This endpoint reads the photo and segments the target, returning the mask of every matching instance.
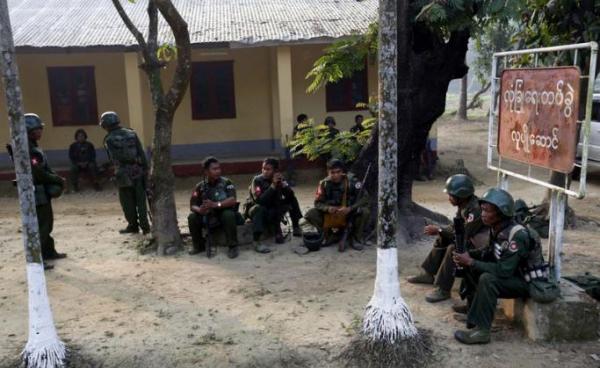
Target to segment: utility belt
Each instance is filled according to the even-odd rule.
[[[521,268],[520,270],[522,275],[526,282],[530,282],[534,280],[548,280],[550,275],[549,270],[550,272],[550,268],[549,263],[545,262],[537,265],[529,265]]]

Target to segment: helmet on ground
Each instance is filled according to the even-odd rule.
[[[455,197],[460,198],[468,198],[474,194],[474,186],[472,180],[467,175],[461,174],[457,174],[448,178],[446,182],[444,192]]]
[[[108,128],[116,126],[120,124],[120,119],[118,115],[115,112],[111,111],[105,111],[101,116],[99,125],[103,128]]]
[[[483,194],[483,195],[480,199],[480,203],[489,203],[495,205],[502,214],[507,217],[513,217],[515,210],[515,203],[513,198],[510,193],[502,189],[498,188],[491,188]]]
[[[303,240],[304,246],[310,250],[311,251],[319,251],[323,241],[323,234],[322,234],[318,232],[305,232],[303,235]]]
[[[28,133],[36,129],[41,129],[45,126],[42,122],[42,121],[38,115],[34,113],[26,113],[24,115],[26,128]]]

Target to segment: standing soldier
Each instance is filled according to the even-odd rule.
[[[70,182],[71,188],[75,191],[79,191],[79,185],[78,180],[80,172],[87,172],[92,181],[95,190],[99,191],[100,189],[97,178],[97,173],[96,154],[94,145],[91,142],[87,141],[88,136],[84,129],[78,129],[75,133],[75,142],[70,145],[69,152],[69,158],[71,162],[70,175]]]
[[[271,252],[269,248],[260,242],[260,237],[268,226],[275,232],[275,241],[279,244],[283,243],[284,239],[281,228],[281,222],[286,212],[290,213],[293,229],[293,236],[303,236],[298,222],[302,217],[298,201],[293,190],[285,180],[279,170],[279,161],[273,158],[267,158],[263,161],[262,168],[262,173],[254,177],[249,188],[249,196],[245,205],[245,216],[252,220],[254,248],[258,253],[266,253]]]
[[[348,222],[353,222],[352,234],[348,236],[350,246],[356,250],[362,250],[363,246],[357,242],[362,241],[364,227],[369,219],[369,211],[368,194],[364,193],[358,198],[362,183],[351,174],[345,175],[343,162],[337,159],[332,159],[327,163],[328,177],[320,181],[316,194],[315,207],[309,210],[305,216],[306,220],[328,238],[325,245],[329,245],[341,239],[327,234],[328,230],[338,230],[347,231]]]
[[[455,279],[454,275],[455,265],[452,259],[452,253],[455,248],[455,233],[452,225],[445,228],[441,228],[435,225],[427,225],[424,230],[425,234],[437,237],[432,249],[422,265],[424,273],[409,278],[408,282],[412,283],[433,284],[437,288],[425,297],[426,301],[433,303],[451,298],[451,290]],[[446,182],[444,192],[448,194],[449,203],[458,208],[458,216],[463,217],[465,224],[465,232],[464,237],[468,249],[479,248],[486,246],[489,229],[482,223],[478,199],[474,194],[474,186],[472,181],[468,176],[461,174],[450,176]],[[459,311],[462,307],[456,307]]]
[[[481,216],[483,223],[490,227],[490,238],[487,248],[461,253],[454,253],[454,261],[465,269],[467,276],[465,280],[471,293],[469,297],[472,301],[467,316],[467,331],[456,331],[455,338],[460,342],[466,344],[484,344],[490,342],[490,331],[496,308],[498,298],[520,298],[529,296],[529,287],[521,271],[526,267],[531,244],[528,230],[513,219],[514,211],[514,201],[511,195],[502,189],[492,188],[481,197]]]
[[[108,132],[104,139],[104,143],[109,159],[114,163],[116,180],[119,190],[119,198],[128,226],[118,232],[123,233],[138,233],[140,228],[144,234],[150,233],[150,226],[148,220],[146,190],[146,177],[148,170],[147,160],[141,143],[136,133],[131,129],[122,127],[118,116],[115,112],[109,111],[101,114],[100,126]]]
[[[58,253],[55,248],[55,243],[51,233],[53,229],[53,211],[51,203],[52,198],[56,198],[61,195],[66,180],[58,175],[50,168],[45,154],[38,145],[38,141],[41,139],[44,125],[38,115],[32,113],[24,114],[29,143],[29,150],[34,188],[37,215],[42,253],[43,261],[64,258],[68,255],[62,253]],[[54,266],[44,264],[45,269],[50,269]]]
[[[205,179],[198,183],[192,194],[190,201],[190,208],[191,212],[188,218],[188,223],[190,232],[192,239],[192,249],[189,253],[193,255],[205,251],[205,240],[202,234],[203,227],[208,227],[207,231],[211,231],[214,228],[222,226],[225,233],[228,250],[228,257],[232,259],[238,257],[239,253],[237,234],[237,224],[239,215],[237,211],[238,203],[236,199],[236,191],[232,181],[227,178],[221,176],[221,169],[219,161],[214,157],[209,157],[204,160],[203,165],[205,175]]]

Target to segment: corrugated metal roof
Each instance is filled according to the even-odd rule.
[[[376,19],[378,0],[174,0],[175,5],[189,25],[190,35],[192,44],[227,43],[250,45],[273,42],[300,42],[309,40],[338,38],[366,30],[370,22]],[[51,47],[136,46],[135,40],[123,23],[110,0],[8,0],[16,47]],[[144,35],[147,29],[146,0],[138,0],[135,4],[122,0],[123,7]],[[163,20],[160,25],[159,36],[162,42],[171,42],[170,29]]]

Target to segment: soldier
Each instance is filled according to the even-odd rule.
[[[224,228],[228,250],[227,256],[232,259],[238,257],[239,253],[237,234],[237,219],[239,215],[237,211],[238,203],[236,199],[236,191],[234,185],[231,180],[221,176],[221,169],[219,161],[214,157],[209,157],[204,160],[203,166],[205,174],[205,179],[198,183],[192,194],[190,201],[190,208],[191,212],[188,218],[188,223],[190,232],[192,239],[192,248],[189,253],[193,255],[205,251],[205,240],[202,234],[202,228],[208,225],[208,230],[221,226]]]
[[[437,237],[432,249],[422,265],[424,272],[420,275],[408,278],[408,282],[413,283],[432,284],[437,287],[433,292],[427,295],[425,299],[431,303],[439,302],[450,298],[455,277],[454,276],[455,265],[452,259],[452,253],[455,249],[454,240],[454,229],[452,225],[444,228],[433,225],[427,225],[424,229],[425,234]],[[449,202],[458,208],[458,214],[465,220],[465,237],[467,248],[479,248],[487,245],[488,230],[481,221],[480,210],[478,199],[474,194],[474,185],[468,176],[461,174],[450,176],[446,182],[444,192],[448,194]],[[460,310],[465,307],[456,307]]]
[[[348,237],[351,247],[356,250],[362,250],[363,246],[357,242],[362,242],[363,229],[369,218],[369,211],[368,194],[364,193],[359,199],[358,197],[361,187],[361,182],[351,174],[346,175],[344,172],[344,165],[339,159],[332,159],[327,163],[328,173],[328,177],[320,181],[316,194],[315,202],[315,208],[310,209],[305,215],[305,219],[322,233],[328,235],[327,230],[343,230],[349,220],[354,222],[351,236]],[[340,239],[330,235],[325,245],[330,245]],[[341,222],[336,225],[331,223],[338,222],[333,218],[341,219]]]
[[[262,169],[262,173],[254,177],[249,188],[249,196],[245,205],[245,217],[252,220],[253,228],[253,237],[255,250],[260,253],[266,253],[271,252],[269,248],[260,242],[260,238],[267,227],[271,227],[275,233],[275,242],[282,245],[284,239],[281,228],[281,222],[286,212],[290,213],[293,229],[293,236],[302,236],[302,232],[299,225],[299,221],[302,217],[302,215],[299,204],[294,192],[283,177],[279,170],[279,161],[273,158],[267,158],[263,160]]]
[[[148,170],[146,155],[137,134],[131,129],[122,127],[118,116],[115,112],[109,111],[102,114],[99,125],[108,132],[104,139],[104,143],[109,159],[114,163],[116,180],[119,190],[119,199],[128,224],[126,228],[118,231],[123,234],[130,233],[138,233],[140,228],[144,234],[150,233],[150,226],[148,220],[146,190],[146,177]]]
[[[355,133],[359,133],[365,130],[365,129],[362,125],[362,123],[364,119],[363,115],[359,114],[354,117],[355,125],[351,127],[350,132]]]
[[[331,116],[327,116],[324,122],[324,125],[328,128],[325,134],[327,138],[332,139],[336,137],[340,132],[336,127],[336,123],[335,119]]]
[[[81,172],[87,172],[91,179],[95,190],[99,191],[101,189],[97,180],[97,175],[96,154],[94,145],[91,142],[87,141],[88,136],[84,129],[78,129],[75,133],[75,142],[70,145],[69,152],[69,158],[71,162],[70,175],[70,181],[71,187],[75,192],[79,191],[78,177]]]
[[[67,255],[63,253],[58,253],[55,248],[55,243],[51,233],[53,229],[53,211],[51,203],[52,198],[57,198],[62,192],[66,180],[58,175],[50,168],[45,154],[38,145],[38,141],[41,139],[44,125],[38,115],[32,113],[24,114],[29,143],[29,151],[34,188],[37,215],[42,253],[42,257],[44,261],[65,258]],[[44,269],[50,269],[54,266],[44,263]]]
[[[488,246],[482,249],[474,250],[460,254],[455,252],[453,256],[455,263],[465,268],[467,274],[464,280],[468,285],[472,301],[467,316],[467,331],[456,331],[455,338],[463,344],[484,344],[490,342],[490,331],[497,303],[497,298],[517,298],[529,296],[528,285],[521,273],[521,269],[525,268],[529,254],[530,242],[530,236],[526,228],[519,224],[513,219],[514,211],[514,201],[511,195],[502,189],[492,188],[485,193],[480,200],[482,222],[490,228],[490,237]]]
[[[296,119],[296,124],[293,129],[293,136],[295,137],[298,132],[304,129],[304,127],[302,126],[300,126],[308,121],[308,117],[306,114],[302,113],[298,115]]]

